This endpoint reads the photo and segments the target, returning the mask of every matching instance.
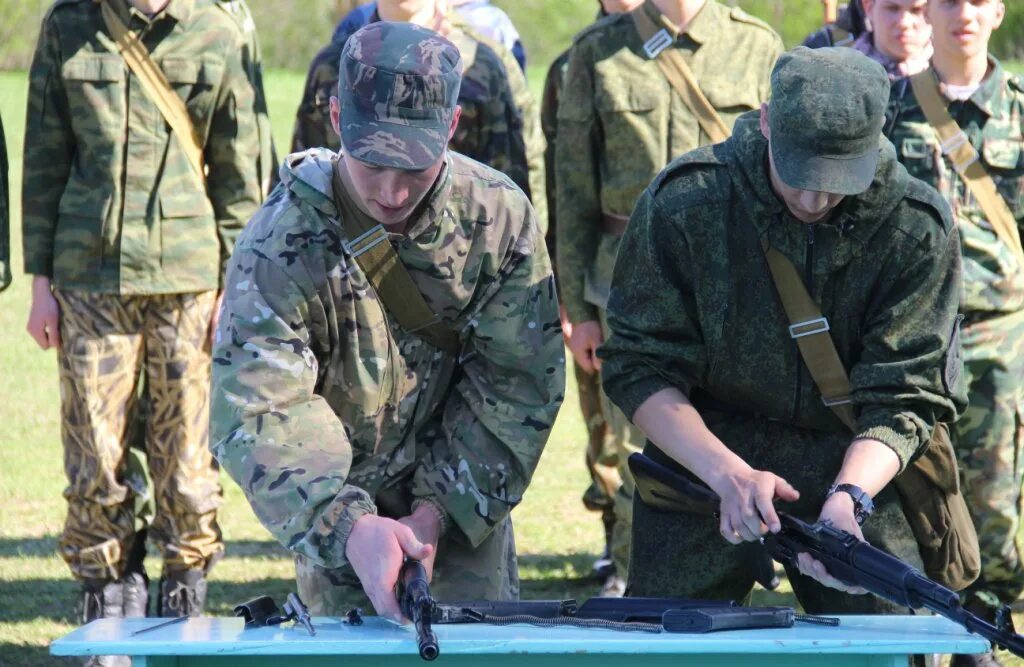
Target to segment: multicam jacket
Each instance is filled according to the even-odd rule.
[[[937,134],[927,121],[908,81],[903,79],[894,84],[891,106],[890,135],[901,161],[911,174],[934,186],[949,203],[959,227],[964,263],[962,309],[969,325],[980,320],[1024,311],[1024,269],[1010,248],[998,238],[976,200],[941,150]],[[1019,228],[1024,235],[1024,85],[1018,77],[1009,74],[992,58],[990,75],[967,101],[951,101],[946,108],[980,155],[982,162],[1017,219]],[[1016,326],[1024,338],[1024,318],[1017,318]]]
[[[287,158],[281,183],[244,231],[229,265],[225,300],[213,356],[212,451],[245,493],[262,523],[287,547],[326,567],[344,566],[346,541],[355,519],[375,511],[379,493],[435,500],[472,544],[478,545],[521,499],[549,434],[564,391],[564,357],[553,276],[535,215],[522,193],[503,175],[453,152],[404,236],[394,235],[391,242],[430,306],[461,339],[461,349],[455,359],[398,327],[351,256],[332,198],[331,173],[333,153],[316,149]]]
[[[601,212],[628,217],[643,190],[671,159],[710,141],[694,116],[665,78],[657,63],[647,57],[630,13],[609,16],[580,33],[573,48],[558,114],[558,145],[556,149],[559,283],[570,321],[597,320],[596,308],[605,306],[619,238],[602,232]],[[730,10],[714,0],[709,0],[669,48],[677,49],[689,65],[709,101],[729,126],[739,114],[756,108],[769,97],[769,75],[783,48],[780,38],[767,25],[734,8]],[[666,23],[649,0],[643,7],[658,24]]]
[[[258,205],[259,185],[256,170],[258,141],[253,110],[253,93],[242,61],[243,37],[229,16],[213,5],[192,0],[173,0],[151,20],[124,0],[109,0],[128,27],[141,33],[143,42],[177,93],[184,99],[197,134],[205,139],[206,184],[205,188],[156,105],[149,99],[107,33],[99,4],[90,0],[58,0],[46,15],[31,69],[24,158],[23,209],[25,272],[51,277],[59,288],[118,294],[180,293],[218,288],[222,262],[229,256],[236,236]]]
[[[444,35],[460,49],[465,70],[459,97],[462,113],[457,131],[450,144],[451,149],[477,160],[506,174],[530,196],[542,228],[547,226],[547,207],[544,186],[544,142],[536,116],[537,110],[522,72],[507,49],[486,39],[473,30],[464,20],[453,14],[447,19],[451,27]],[[339,150],[341,140],[330,125],[329,98],[336,95],[340,57],[348,37],[362,26],[343,20],[336,29],[330,43],[315,56],[309,70],[293,133],[292,150],[296,152],[318,147]],[[375,10],[369,17],[370,22],[380,21]]]
[[[961,274],[958,236],[946,206],[932,189],[909,177],[884,139],[875,181],[864,194],[847,197],[825,223],[805,224],[793,218],[772,189],[765,166],[767,145],[756,112],[740,116],[728,142],[694,151],[673,162],[645,191],[632,216],[616,265],[608,311],[612,335],[600,351],[604,388],[628,416],[653,394],[671,386],[692,397],[695,391],[744,412],[816,432],[847,433],[845,425],[825,406],[796,346],[764,257],[762,241],[782,252],[800,271],[807,289],[828,320],[841,361],[849,373],[857,425],[856,437],[875,438],[893,449],[903,465],[928,441],[936,420],[950,421],[966,406],[956,329]]]

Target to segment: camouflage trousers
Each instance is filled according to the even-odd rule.
[[[439,542],[430,586],[432,595],[439,601],[472,600],[513,600],[519,598],[519,581],[513,529],[511,519],[506,517],[477,548],[473,548],[456,528],[451,528]],[[342,616],[356,606],[371,614],[373,608],[351,566],[328,570],[301,556],[296,556],[296,576],[300,596],[315,616]]]
[[[156,512],[149,530],[162,553],[167,571],[205,567],[224,550],[215,512],[223,499],[217,467],[208,449],[210,372],[209,325],[215,300],[215,292],[149,296],[123,296],[59,290],[61,347],[59,357],[62,427],[68,512],[58,549],[77,578],[116,579],[123,575],[126,557],[136,537],[134,485],[126,475],[128,425],[140,372],[144,367],[152,408],[145,435],[149,471],[154,489]]]
[[[581,413],[587,430],[587,445],[585,455],[585,463],[592,482],[583,494],[583,504],[589,510],[602,513],[602,518],[607,534],[607,546],[610,551],[615,522],[614,499],[622,484],[617,465],[617,455],[611,451],[608,439],[608,427],[602,409],[600,379],[599,374],[586,372],[579,364],[574,364],[575,375]]]
[[[674,596],[686,598],[747,601],[754,585],[754,547],[751,543],[735,546],[725,541],[719,531],[719,520],[713,516],[667,513],[648,507],[638,495],[634,500],[633,538],[627,596]],[[787,479],[801,494],[799,501],[785,504],[786,511],[807,521],[816,521],[827,489],[839,470],[850,438],[849,434],[816,432],[762,419],[704,411],[705,423],[724,443],[756,469],[769,470]],[[919,568],[923,567],[916,542],[891,485],[875,497],[876,510],[862,528],[867,541]],[[909,611],[870,595],[852,595],[822,586],[814,580],[788,568],[787,574],[798,600],[808,613],[838,613],[861,614],[902,613]],[[649,443],[644,451],[661,462],[669,462],[668,457]]]
[[[965,497],[977,529],[982,555],[982,576],[967,590],[985,604],[1012,603],[1024,590],[1024,567],[1022,563],[1022,478],[1024,474],[1024,312],[965,326],[962,332],[965,367],[965,379],[968,383],[969,409],[955,425],[952,434],[964,481]]]
[[[646,440],[642,431],[631,423],[627,417],[607,396],[602,389],[600,393],[602,410],[607,422],[608,438],[615,455],[621,482],[613,497],[615,521],[612,537],[611,552],[618,574],[624,578],[628,577],[630,562],[630,543],[632,531],[633,512],[632,503],[634,488],[633,477],[626,464],[629,455],[642,449]],[[606,310],[600,309],[600,320],[603,334],[606,340],[610,335]]]

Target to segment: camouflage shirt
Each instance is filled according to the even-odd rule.
[[[129,28],[141,32],[143,42],[177,93],[185,100],[196,133],[205,139],[204,154],[207,172],[205,188],[156,105],[147,96],[108,35],[99,4],[88,0],[59,0],[46,15],[31,68],[24,157],[23,208],[25,272],[52,277],[57,287],[115,294],[182,293],[218,288],[222,262],[228,258],[236,236],[258,205],[259,185],[255,167],[258,148],[252,91],[242,59],[244,39],[232,20],[219,8],[192,0],[173,0],[151,20],[123,0],[112,0],[112,6]]]
[[[671,159],[709,141],[692,113],[665,78],[656,62],[646,57],[631,14],[612,15],[580,33],[573,48],[558,116],[558,143],[556,157],[559,279],[563,301],[572,322],[598,319],[595,308],[605,305],[619,238],[602,232],[601,212],[628,216],[642,191]],[[688,63],[708,99],[729,126],[739,113],[757,108],[769,95],[769,74],[783,48],[780,38],[766,25],[736,8],[730,10],[714,0],[709,0],[669,48],[677,49]],[[649,0],[643,7],[657,23],[665,23]]]
[[[892,120],[890,136],[897,150],[900,160],[912,174],[934,186],[950,204],[959,227],[964,261],[964,276],[962,310],[969,320],[1024,311],[1024,270],[1010,248],[998,238],[978,203],[942,152],[937,134],[927,121],[907,80],[895,83],[891,103]],[[991,72],[979,88],[967,101],[951,101],[946,108],[981,156],[984,167],[992,177],[1024,232],[1024,85],[1018,77],[1010,75],[993,58]]]
[[[530,196],[542,227],[546,228],[547,206],[544,192],[543,141],[535,115],[536,109],[522,73],[507,50],[478,35],[463,19],[453,16],[445,36],[457,46],[462,54],[464,73],[459,98],[462,114],[457,131],[450,144],[452,149],[505,173]],[[338,80],[338,65],[345,42],[359,28],[344,21],[336,29],[330,43],[315,56],[308,73],[302,100],[298,108],[291,149],[297,152],[316,147],[340,149],[340,139],[330,124],[329,98],[336,95]],[[380,21],[375,10],[369,22]]]
[[[874,183],[863,195],[847,197],[825,223],[807,224],[795,220],[772,190],[766,168],[766,145],[756,112],[741,116],[728,143],[696,150],[676,160],[646,189],[632,216],[616,266],[608,312],[612,335],[601,349],[603,385],[611,398],[630,416],[652,394],[672,386],[688,395],[697,390],[742,411],[815,431],[846,432],[842,423],[824,403],[788,331],[788,322],[763,255],[762,240],[780,251],[801,271],[806,287],[831,325],[831,335],[849,375],[859,437],[877,439],[893,449],[903,465],[928,441],[936,420],[950,421],[966,406],[956,332],[961,273],[957,234],[946,206],[931,188],[908,176],[885,141]]]
[[[564,392],[564,357],[553,277],[533,211],[524,196],[505,176],[452,152],[445,167],[404,236],[392,236],[398,254],[427,301],[449,328],[460,333],[461,349],[456,359],[395,325],[348,250],[332,198],[330,152],[316,149],[289,157],[282,169],[282,182],[243,232],[229,266],[225,299],[214,354],[211,424],[213,452],[245,493],[262,523],[287,547],[329,568],[345,565],[345,543],[355,519],[375,511],[379,492],[435,500],[472,544],[478,545],[521,499],[549,434]]]

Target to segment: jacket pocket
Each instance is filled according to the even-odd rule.
[[[216,103],[215,91],[219,88],[224,72],[224,64],[211,60],[196,60],[170,56],[161,59],[160,66],[170,85],[186,104],[190,116],[200,136],[205,136],[205,126],[209,121]]]
[[[106,246],[105,237],[117,235],[104,233],[113,199],[111,193],[92,189],[86,189],[69,184],[62,195],[59,203],[57,225],[54,236],[54,275],[64,279],[94,282],[102,266],[105,255],[114,255],[116,248]]]
[[[758,96],[757,85],[754,81],[749,85],[743,85],[735,80],[725,77],[711,77],[700,83],[702,91],[710,103],[720,115],[735,116],[745,112],[759,108],[761,101]]]
[[[109,161],[109,155],[119,145],[126,126],[126,65],[120,56],[109,54],[80,53],[63,63],[61,73],[70,110],[70,119],[76,135],[81,138],[79,150],[84,150],[87,159]]]
[[[601,138],[603,145],[602,188],[614,199],[624,196],[632,200],[656,175],[668,161],[669,101],[667,85],[656,71],[651,73],[658,79],[642,79],[634,75],[625,80],[621,71],[614,70],[606,73],[599,79],[594,102],[601,126]]]
[[[165,269],[194,267],[196,272],[204,274],[219,267],[220,257],[220,243],[212,207],[204,193],[190,189],[187,193],[181,194],[160,193],[160,244],[159,253],[162,265]]]

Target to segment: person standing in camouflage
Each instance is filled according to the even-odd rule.
[[[921,568],[919,548],[890,481],[928,444],[937,421],[952,421],[964,407],[957,311],[961,280],[958,236],[947,207],[934,190],[910,177],[881,133],[890,84],[883,67],[850,48],[798,49],[783,54],[771,77],[771,103],[738,118],[729,141],[690,152],[671,163],[644,192],[631,217],[614,270],[608,314],[612,334],[600,351],[605,392],[650,438],[644,452],[703,481],[722,498],[719,516],[664,513],[634,498],[633,548],[629,580],[631,595],[743,600],[750,592],[755,577],[751,548],[764,533],[781,529],[773,501],[785,501],[787,512],[808,521],[825,520]],[[769,249],[793,265],[826,321],[806,335],[829,335],[850,378],[853,432],[824,401],[802,358],[766,260]],[[799,568],[787,572],[798,600],[809,613],[876,613],[897,611],[892,604],[843,585],[804,553]]]
[[[215,513],[222,499],[217,470],[208,449],[209,342],[216,316],[222,269],[242,225],[258,204],[257,145],[252,92],[242,60],[243,36],[222,10],[190,0],[59,0],[45,15],[30,74],[24,157],[23,211],[25,271],[33,276],[33,298],[27,329],[42,349],[58,349],[68,512],[58,548],[82,585],[85,621],[101,616],[146,615],[145,573],[126,568],[136,542],[132,489],[125,483],[126,425],[141,367],[145,370],[154,412],[147,427],[146,446],[157,501],[152,532],[165,558],[158,612],[170,616],[200,614],[205,594],[205,575],[224,549]],[[136,33],[185,106],[206,163],[203,176],[107,33],[111,17]]]
[[[574,371],[582,416],[587,432],[585,462],[592,481],[583,496],[583,504],[588,510],[601,512],[605,536],[605,551],[594,565],[594,573],[602,582],[601,596],[618,596],[624,593],[626,580],[616,572],[612,557],[615,516],[614,498],[622,483],[615,461],[616,455],[608,441],[608,426],[601,409],[600,379],[596,373],[586,371],[574,361]],[[541,102],[541,124],[546,140],[545,165],[547,200],[554,203],[557,198],[555,157],[557,141],[557,118],[571,51],[567,49],[554,60],[547,72]],[[598,19],[612,14],[631,11],[641,4],[643,0],[600,0]],[[546,240],[549,254],[555,258],[557,237],[556,206],[551,205],[549,210]],[[563,306],[560,311],[564,338],[567,345],[571,337],[572,325]]]
[[[695,115],[664,76],[656,61],[646,55],[632,12],[608,17],[579,33],[572,49],[558,116],[558,144],[556,148],[557,244],[560,292],[572,330],[569,345],[575,360],[587,374],[601,371],[595,351],[608,333],[605,312],[614,260],[630,212],[645,187],[672,158],[710,141]],[[678,51],[690,67],[706,97],[728,125],[741,113],[756,108],[768,95],[768,76],[783,46],[779,37],[765,24],[736,8],[730,9],[714,0],[647,0],[639,9],[664,30],[670,48]],[[616,494],[613,559],[621,577],[628,573],[632,481],[625,463],[628,453],[641,447],[645,438],[605,397],[603,411],[618,458],[623,483]]]
[[[835,46],[851,46],[853,42],[868,30],[866,18],[861,0],[851,0],[843,8],[834,22],[828,22],[821,28],[809,35],[802,44],[810,48],[819,48]]]
[[[957,147],[944,144],[926,117],[912,85],[896,83],[892,105],[891,137],[901,160],[912,174],[934,186],[950,204],[959,228],[964,265],[964,284],[961,306],[964,322],[963,342],[970,406],[965,417],[954,426],[953,437],[963,471],[966,495],[982,548],[982,575],[968,591],[967,604],[991,618],[999,604],[1014,602],[1024,589],[1021,535],[1021,498],[1024,469],[1024,258],[995,231],[977,196],[957,170],[949,152]],[[1024,208],[1024,84],[988,53],[988,39],[1004,17],[1005,5],[999,0],[928,2],[927,16],[932,25],[935,51],[929,73],[937,82],[947,111],[979,155],[981,165],[993,179],[1021,234]],[[954,663],[964,665],[966,656],[956,656]]]
[[[452,141],[452,149],[507,174],[530,197],[542,226],[546,228],[547,218],[544,167],[544,146],[535,103],[523,75],[511,53],[502,46],[483,37],[462,18],[447,9],[447,0],[379,0],[369,18],[370,22],[383,20],[412,22],[441,32],[461,50],[465,69],[460,101],[463,111],[459,129]],[[330,123],[329,100],[337,86],[339,56],[352,32],[361,26],[343,19],[329,43],[315,57],[309,70],[293,133],[292,149],[295,153],[315,146],[337,150],[340,145]]]
[[[392,589],[404,556],[421,559],[433,577],[433,591],[440,599],[512,599],[519,591],[510,510],[520,502],[549,434],[564,393],[564,358],[554,281],[538,221],[527,199],[508,177],[446,148],[457,129],[462,62],[456,45],[435,32],[414,24],[377,21],[353,34],[341,55],[339,84],[331,101],[332,125],[341,136],[342,153],[315,148],[286,158],[281,183],[243,232],[229,264],[224,309],[214,351],[212,449],[224,468],[241,487],[260,521],[296,555],[299,592],[316,615],[339,615],[369,600],[380,615],[401,618]],[[415,300],[405,290],[397,303],[377,283],[406,273],[434,319],[420,329],[400,324]],[[395,268],[367,276],[362,253],[386,244]]]

